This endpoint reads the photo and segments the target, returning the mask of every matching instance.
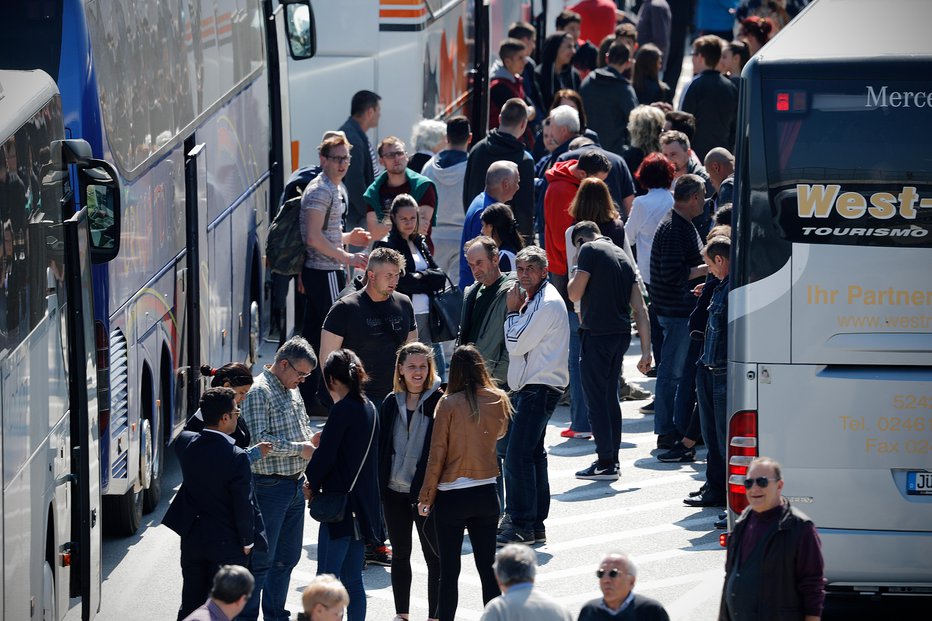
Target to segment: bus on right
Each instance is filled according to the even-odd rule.
[[[736,181],[729,321],[727,480],[730,525],[746,506],[743,482],[749,461],[758,454],[773,457],[784,465],[786,498],[813,519],[822,541],[828,590],[872,594],[932,594],[932,47],[927,30],[932,17],[932,4],[926,0],[816,0],[752,58],[742,73],[736,151]]]

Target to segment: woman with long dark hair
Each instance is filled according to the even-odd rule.
[[[334,402],[319,441],[319,447],[314,453],[306,469],[306,488],[311,497],[322,492],[349,493],[342,522],[321,522],[318,537],[318,574],[335,574],[351,594],[347,617],[351,621],[363,621],[366,616],[366,599],[362,577],[365,542],[379,539],[378,473],[378,413],[363,391],[368,376],[358,355],[347,349],[338,349],[329,355],[322,368],[324,382]]]
[[[502,272],[509,272],[515,270],[515,256],[524,246],[524,240],[518,232],[512,209],[505,203],[495,203],[485,208],[480,217],[482,224],[482,234],[492,238],[495,242],[499,249],[499,267]]]
[[[242,363],[234,362],[215,369],[206,364],[200,367],[201,376],[211,377],[210,387],[225,387],[230,388],[235,392],[234,401],[238,407],[252,386],[254,380],[249,367]],[[234,441],[235,445],[245,450],[251,463],[263,457],[271,450],[272,446],[271,442],[263,442],[251,447],[251,435],[243,418],[238,416],[236,429],[231,435]],[[201,413],[199,409],[186,421],[185,430],[199,432],[204,429],[204,421]]]
[[[587,220],[596,223],[600,230],[601,234],[609,238],[617,246],[625,250],[628,255],[633,258],[625,233],[625,227],[607,186],[603,181],[593,177],[582,180],[576,195],[570,205],[568,211],[576,223]],[[571,241],[567,248],[573,247]]]
[[[648,104],[659,101],[668,103],[672,102],[673,92],[671,88],[660,79],[659,73],[663,63],[663,56],[661,51],[656,45],[649,43],[638,48],[634,56],[635,60],[632,76],[632,84],[635,90],[638,101],[644,104]]]
[[[393,550],[391,565],[392,590],[395,604],[396,619],[408,620],[410,608],[412,528],[416,529],[427,566],[428,618],[435,618],[440,578],[440,563],[433,530],[425,527],[426,517],[417,512],[417,497],[423,482],[429,453],[435,408],[442,395],[431,348],[418,341],[404,344],[398,351],[394,379],[394,392],[383,401],[380,414],[379,455],[379,480],[384,518]]]
[[[413,304],[419,340],[426,344],[431,345],[429,322],[430,302],[429,295],[443,288],[446,279],[433,258],[428,248],[426,237],[420,233],[420,216],[416,200],[410,194],[399,194],[393,201],[390,209],[391,229],[387,236],[374,244],[374,248],[384,247],[393,248],[405,257],[405,268],[396,288],[398,292],[409,296]]]
[[[576,43],[572,35],[563,31],[557,31],[546,38],[541,51],[541,61],[537,68],[537,80],[543,101],[551,101],[558,90],[562,89],[571,89],[578,92],[581,82],[579,73],[573,66],[572,60],[576,50]]]
[[[475,561],[482,587],[483,604],[500,594],[492,568],[496,547],[496,533],[500,510],[496,482],[499,470],[496,452],[496,441],[505,435],[511,413],[511,405],[506,393],[497,387],[487,372],[483,358],[475,346],[465,345],[454,350],[449,370],[449,382],[446,393],[437,406],[426,473],[420,492],[418,510],[423,515],[432,517],[439,549],[441,574],[437,617],[442,621],[454,621],[458,600],[458,587],[464,531],[468,531]]]

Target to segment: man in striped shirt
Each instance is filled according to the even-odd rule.
[[[650,263],[651,303],[655,309],[663,335],[663,344],[657,373],[654,428],[658,437],[657,448],[669,448],[685,433],[688,421],[674,421],[674,401],[688,351],[689,338],[688,317],[696,305],[690,282],[705,277],[708,269],[701,256],[702,243],[692,220],[703,212],[705,197],[705,182],[700,176],[685,173],[676,180],[674,187],[674,204],[672,209],[660,222],[654,235]]]
[[[264,368],[241,404],[241,414],[256,442],[271,442],[273,447],[266,457],[253,463],[252,468],[256,498],[264,520],[268,542],[268,552],[254,551],[251,567],[255,580],[255,589],[239,619],[254,620],[258,617],[261,595],[263,618],[269,621],[287,621],[291,615],[285,608],[291,573],[299,560],[302,545],[305,503],[303,491],[304,471],[314,451],[313,435],[298,387],[317,366],[317,357],[311,345],[302,337],[293,337],[277,351],[273,364]]]

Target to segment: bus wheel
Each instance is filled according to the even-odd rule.
[[[143,512],[147,514],[155,510],[161,500],[162,488],[163,452],[164,448],[161,441],[162,433],[161,424],[157,434],[159,438],[152,438],[151,422],[147,418],[143,423],[144,432],[148,429],[149,436],[148,449],[149,455],[148,459],[149,465],[148,486],[146,486],[143,495]]]
[[[43,621],[58,621],[56,596],[54,580],[54,574],[51,566],[47,560],[43,567],[42,607],[42,617]]]
[[[260,344],[260,311],[258,303],[254,298],[250,305],[249,330],[249,344],[250,364],[255,366],[258,362],[258,352]]]

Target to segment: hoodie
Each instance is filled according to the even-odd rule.
[[[516,195],[509,203],[515,215],[519,232],[524,236],[526,241],[530,239],[533,231],[534,183],[534,163],[531,155],[527,152],[523,143],[509,134],[496,129],[490,131],[487,137],[475,144],[469,154],[466,169],[463,196],[463,205],[465,209],[478,194],[484,191],[486,174],[490,165],[497,161],[504,160],[517,163],[520,179],[520,186]]]
[[[588,125],[598,133],[603,148],[621,156],[629,140],[627,128],[629,114],[638,104],[637,96],[629,80],[613,67],[609,66],[598,69],[592,72],[581,85],[580,94],[583,99]]]
[[[571,170],[578,160],[569,160],[562,162],[558,162],[544,174],[548,184],[544,200],[545,243],[550,273],[567,276],[567,267],[565,237],[566,229],[574,224],[574,218],[568,214],[568,209],[581,183]]]
[[[489,109],[488,124],[490,130],[499,127],[499,117],[503,106],[510,98],[517,98],[523,100],[529,106],[535,105],[528,96],[523,77],[518,75],[512,74],[506,69],[501,60],[496,60],[492,66],[490,74],[489,95]],[[534,137],[529,124],[522,139],[529,148],[533,149],[534,143]]]
[[[435,183],[438,198],[437,223],[432,236],[435,242],[441,238],[447,238],[459,240],[464,218],[465,210],[462,202],[463,190],[467,161],[467,155],[466,151],[444,150],[434,156],[424,165],[421,174]]]

